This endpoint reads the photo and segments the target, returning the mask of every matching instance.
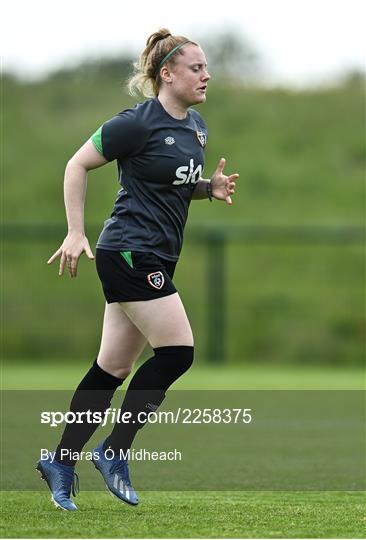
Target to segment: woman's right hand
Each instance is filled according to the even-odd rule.
[[[87,237],[82,233],[69,233],[64,240],[62,245],[50,258],[47,262],[47,264],[52,264],[59,256],[60,258],[59,276],[62,276],[64,272],[65,266],[67,266],[71,279],[72,278],[77,276],[77,267],[79,259],[82,253],[85,252],[87,256],[90,260],[94,260],[94,256],[91,249]]]

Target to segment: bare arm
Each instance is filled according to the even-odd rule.
[[[192,199],[197,200],[207,199],[208,195],[207,184],[211,182],[209,181],[211,180],[207,179],[200,178],[196,185],[195,189],[193,193]]]
[[[84,206],[87,184],[87,172],[109,162],[96,150],[91,140],[88,140],[75,154],[68,162],[65,170],[64,185],[64,197],[68,228],[68,233],[61,246],[51,257],[48,262],[49,265],[60,256],[60,262],[59,275],[62,276],[66,265],[72,278],[77,276],[77,267],[80,256],[84,251],[89,259],[94,259],[88,240],[85,235],[84,226]]]

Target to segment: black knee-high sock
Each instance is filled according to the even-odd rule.
[[[190,346],[168,346],[154,349],[155,355],[144,363],[136,372],[130,383],[121,408],[121,415],[128,411],[133,414],[128,423],[116,423],[110,436],[105,440],[104,449],[112,448],[116,454],[121,450],[125,452],[130,448],[138,430],[142,428],[146,421],[138,417],[140,412],[148,413],[157,409],[164,399],[166,390],[192,365],[194,354],[194,348]]]
[[[75,392],[72,399],[69,410],[73,412],[99,412],[103,413],[109,406],[114,393],[118,386],[122,384],[123,380],[113,376],[102,369],[95,360],[92,366],[80,383]],[[77,460],[71,458],[70,453],[66,453],[62,454],[62,448],[72,452],[80,452],[97,428],[99,423],[88,423],[84,416],[83,423],[71,423],[66,425],[60,442],[56,449],[55,459],[62,464],[71,466],[75,465]]]

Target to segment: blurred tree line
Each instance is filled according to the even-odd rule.
[[[132,58],[88,60],[76,67],[59,69],[44,80],[30,83],[5,74],[3,78],[3,191],[6,203],[3,207],[2,221],[8,225],[7,231],[18,230],[17,236],[3,238],[3,312],[5,316],[3,356],[16,359],[86,359],[96,354],[100,337],[104,301],[93,264],[82,259],[78,280],[58,279],[56,267],[49,267],[44,263],[62,241],[62,236],[51,238],[47,233],[52,225],[62,224],[66,233],[62,191],[63,168],[71,155],[104,121],[136,101],[125,93],[124,82],[131,72]],[[338,86],[300,91],[246,86],[236,79],[238,69],[250,77],[260,69],[259,60],[249,47],[230,36],[218,40],[216,35],[211,43],[203,43],[213,72],[222,72],[210,82],[207,103],[199,109],[209,127],[205,176],[211,175],[220,157],[226,156],[228,172],[238,171],[241,175],[234,204],[231,208],[217,202],[197,201],[191,204],[189,224],[209,225],[224,229],[228,226],[277,225],[289,227],[299,225],[362,225],[364,218],[363,186],[365,158],[363,113],[364,109],[364,77],[353,72]],[[228,341],[226,355],[230,362],[259,361],[343,364],[361,364],[364,352],[364,246],[359,244],[339,245],[275,245],[270,242],[258,245],[235,241],[226,248],[227,315]],[[207,304],[207,247],[187,240],[178,267],[176,281],[195,330],[198,356],[207,360],[206,336]],[[110,214],[118,187],[115,166],[111,164],[90,173],[85,218],[92,245],[97,240],[96,232]],[[227,86],[227,77],[237,81]],[[218,51],[217,42],[226,45]]]
[[[226,29],[220,33],[203,35],[198,41],[203,48],[209,63],[209,69],[215,79],[223,79],[235,82],[252,82],[257,80],[261,71],[261,63],[257,53],[244,36],[239,37],[236,29]],[[55,70],[49,77],[55,80],[80,80],[89,81],[103,78],[115,81],[125,81],[131,73],[136,59],[132,54],[128,56],[124,50],[119,56],[87,59],[78,66],[66,67]]]

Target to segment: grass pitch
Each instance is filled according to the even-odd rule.
[[[40,491],[17,492],[9,491],[2,493],[2,537],[7,538],[187,538],[197,537],[206,538],[220,537],[229,538],[364,538],[366,521],[365,510],[365,494],[361,492],[261,492],[219,491],[163,492],[139,491],[140,503],[137,507],[130,507],[110,497],[106,491],[82,491],[75,500],[80,510],[74,513],[63,512],[55,508],[50,500],[50,493],[44,484],[40,482]],[[330,369],[322,368],[315,369],[266,366],[237,368],[204,366],[198,367],[181,380],[178,388],[193,389],[223,388],[244,389],[360,389],[363,384],[363,375],[361,370]],[[43,365],[36,367],[24,363],[11,366],[7,362],[2,371],[4,386],[9,389],[70,388],[76,385],[86,368],[78,364],[66,365],[61,363],[57,365]]]
[[[79,511],[74,513],[63,512],[55,508],[50,501],[49,493],[32,492],[20,493],[8,492],[4,498],[3,505],[4,527],[1,535],[5,538],[25,537],[42,538],[187,538],[195,537],[209,538],[213,537],[232,538],[305,538],[309,537],[324,538],[363,538],[365,531],[364,497],[362,493],[316,492],[303,493],[295,492],[220,492],[140,492],[141,504],[136,507],[130,507],[113,499],[105,492],[84,492],[77,497]]]
[[[292,366],[269,363],[242,365],[238,364],[228,365],[217,365],[198,362],[171,387],[175,390],[360,390],[364,389],[364,371],[362,367],[326,366],[309,366],[296,364]],[[53,361],[36,364],[32,361],[16,361],[9,360],[3,363],[2,370],[2,388],[10,390],[67,390],[76,388],[81,379],[90,367],[88,363],[73,362],[53,359]]]

